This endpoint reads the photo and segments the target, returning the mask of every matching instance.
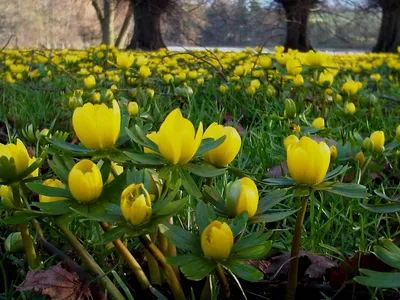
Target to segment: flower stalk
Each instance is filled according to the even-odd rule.
[[[216,274],[220,283],[221,288],[223,292],[223,297],[226,299],[230,299],[231,295],[230,294],[230,290],[228,281],[226,277],[223,269],[221,265],[219,264],[218,264],[215,270],[216,270]]]
[[[172,267],[168,264],[164,255],[151,240],[148,236],[140,236],[139,239],[143,246],[148,250],[158,263],[161,268],[166,276],[167,281],[170,287],[173,294],[175,300],[185,300],[186,298],[184,294],[181,286],[176,276]]]
[[[299,252],[300,252],[301,240],[302,227],[305,215],[307,208],[308,200],[308,196],[303,196],[301,202],[301,208],[298,212],[295,227],[292,243],[291,252],[291,256],[289,270],[289,274],[288,278],[287,289],[285,297],[286,300],[293,300],[295,299],[297,284],[298,274]]]

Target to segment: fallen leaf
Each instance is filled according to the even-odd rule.
[[[69,272],[58,265],[45,270],[32,271],[28,272],[25,281],[16,289],[20,291],[41,291],[42,295],[47,295],[54,299],[63,300],[88,299],[92,299],[91,293],[88,285],[84,285],[76,273]]]

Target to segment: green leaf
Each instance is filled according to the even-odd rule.
[[[292,179],[282,178],[269,178],[262,181],[265,182],[266,185],[273,186],[292,186],[296,184]]]
[[[212,178],[223,174],[226,173],[227,169],[225,168],[216,168],[210,165],[206,164],[198,165],[192,163],[188,163],[184,165],[184,169],[185,169],[191,173],[204,178]]]
[[[53,154],[53,160],[48,160],[48,163],[50,167],[60,180],[65,183],[68,183],[68,176],[71,169],[74,164],[74,160],[70,158],[65,155],[66,156],[61,156],[57,154]]]
[[[187,198],[183,198],[183,199],[173,201],[168,203],[161,207],[156,211],[153,211],[153,216],[170,216],[175,215],[182,210],[185,206],[187,202]]]
[[[372,287],[385,288],[400,288],[400,272],[394,272],[390,273],[386,272],[380,272],[364,269],[359,269],[360,273],[366,276],[357,276],[353,279],[359,284]]]
[[[378,196],[387,201],[392,202],[400,202],[399,200],[393,199],[389,197],[385,194],[378,191],[379,190],[374,190],[374,193]]]
[[[230,220],[229,225],[232,231],[234,237],[235,237],[243,231],[246,227],[248,219],[248,215],[247,211],[244,211],[237,216],[234,219]]]
[[[342,165],[327,173],[323,181],[326,181],[332,179],[332,178],[342,174],[346,173],[349,168],[346,164],[346,166],[342,166]]]
[[[370,205],[362,203],[360,203],[360,207],[361,206],[369,211],[376,213],[392,213],[399,212],[400,210],[400,203],[392,203],[382,204]]]
[[[150,149],[156,152],[159,152],[158,146],[154,142],[147,138],[145,134],[143,132],[138,125],[135,125],[132,129],[132,130],[128,128],[125,128],[127,134],[135,143],[139,145]]]
[[[204,278],[214,270],[217,264],[215,261],[206,259],[207,258],[202,257],[194,256],[192,261],[188,263],[181,266],[180,268],[183,274],[190,280],[198,281],[203,279]]]
[[[129,234],[130,230],[129,228],[119,226],[111,229],[100,236],[100,240],[95,244],[98,245],[102,245],[110,243],[122,237],[123,235],[128,234]]]
[[[230,255],[230,259],[238,259],[243,260],[260,259],[265,258],[267,254],[270,250],[272,247],[272,241],[266,241],[266,242],[258,244],[259,245],[250,245],[246,247],[243,247],[240,251],[236,251]]]
[[[81,205],[75,200],[59,200],[61,201],[51,202],[34,202],[33,201],[32,206],[38,207],[41,211],[47,214],[54,215],[62,215],[70,213],[72,208]]]
[[[289,190],[285,188],[283,189],[279,189],[271,191],[268,191],[268,194],[264,196],[264,197],[260,199],[258,207],[256,214],[260,214],[271,208],[282,201],[292,196],[290,195],[286,195],[288,191]]]
[[[295,187],[293,191],[293,195],[299,197],[309,196],[310,192],[310,187],[306,186],[298,186],[296,187]]]
[[[159,224],[159,228],[162,234],[169,240],[178,247],[182,249],[190,251],[193,253],[201,253],[200,238],[192,233],[186,230],[171,224],[165,223],[167,224]]]
[[[382,240],[379,242],[383,245],[380,245],[374,246],[374,252],[377,257],[385,263],[395,268],[400,269],[400,248],[399,248],[393,243],[389,240]]]
[[[143,153],[136,153],[125,151],[123,153],[132,160],[133,163],[139,165],[149,167],[158,167],[166,165],[166,161],[160,156],[159,155],[150,153],[151,154]]]
[[[195,157],[197,157],[201,156],[205,153],[217,147],[223,143],[226,137],[224,136],[222,136],[222,137],[216,140],[215,140],[212,138],[207,138],[202,140],[199,148],[195,155]]]
[[[273,212],[266,214],[257,215],[250,219],[249,218],[249,223],[251,223],[251,224],[264,222],[266,223],[275,222],[284,219],[298,211],[298,209],[293,209],[291,210],[286,210],[277,212]]]
[[[206,204],[202,201],[199,201],[196,206],[196,222],[198,226],[199,231],[200,235],[208,225],[209,223],[208,208]]]
[[[102,164],[103,165],[99,166],[103,182],[106,183],[109,177],[111,170],[111,161],[108,159],[104,159],[98,163],[102,162]]]
[[[203,191],[202,193],[204,201],[209,202],[215,206],[217,210],[218,211],[223,213],[226,214],[225,202],[224,200],[218,192],[212,187],[206,185],[204,186],[203,187]]]
[[[121,223],[125,225],[126,221],[122,214],[120,207],[114,204],[110,203],[105,204],[101,203],[95,203],[91,205],[83,204],[70,209],[83,217],[85,217],[90,220],[95,220],[100,222]]]
[[[193,254],[183,254],[185,255],[180,255],[171,257],[171,256],[166,257],[168,264],[176,266],[181,266],[190,263],[194,260],[198,258],[198,256]]]
[[[263,277],[263,273],[262,273],[258,270],[243,262],[239,261],[231,260],[227,260],[229,261],[221,262],[221,263],[224,267],[228,269],[237,276],[245,280],[250,281],[258,281],[262,279]]]
[[[36,218],[37,217],[42,215],[42,213],[29,210],[22,210],[24,211],[19,211],[15,212],[13,216],[5,218],[0,219],[0,223],[4,224],[13,225],[21,224],[26,223]]]
[[[199,189],[196,183],[188,172],[180,168],[179,167],[178,171],[180,175],[182,182],[183,187],[185,188],[186,192],[197,199],[201,199],[202,198],[202,194]]]
[[[65,189],[47,186],[42,184],[33,182],[28,182],[30,183],[26,183],[26,186],[32,191],[38,194],[47,196],[52,197],[65,197],[63,198],[73,199],[73,197],[71,194],[69,190]]]
[[[353,183],[343,183],[339,182],[331,186],[331,189],[325,191],[327,191],[327,192],[350,198],[354,198],[361,199],[367,198],[371,195],[367,193],[367,190],[365,186]]]
[[[66,142],[64,140],[58,139],[54,139],[46,138],[46,140],[56,148],[65,152],[79,156],[93,156],[98,151],[90,150],[81,145],[77,145]]]

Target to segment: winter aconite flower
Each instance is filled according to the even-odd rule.
[[[156,133],[150,133],[147,137],[158,145],[160,155],[172,164],[185,164],[191,160],[199,148],[203,134],[203,127],[201,121],[196,133],[192,123],[187,119],[183,117],[181,112],[179,109],[175,109],[168,115],[162,124],[159,131]],[[152,153],[153,151],[145,148],[145,153]]]
[[[325,128],[325,122],[324,118],[320,117],[316,118],[312,123],[312,127],[315,128],[319,129],[321,130]]]
[[[299,60],[292,58],[294,59],[289,59],[286,63],[286,68],[289,74],[295,76],[298,74],[300,74],[302,71],[302,66]]]
[[[299,140],[297,136],[295,135],[291,135],[289,136],[284,139],[284,146],[286,150],[289,146],[290,145],[298,142]]]
[[[349,102],[351,103],[347,103],[344,108],[344,110],[345,114],[349,114],[351,115],[355,113],[356,109],[355,105],[353,104],[355,103]]]
[[[137,102],[133,101],[131,101],[130,103],[129,101],[128,107],[128,111],[129,115],[134,116],[138,114],[139,112],[139,106]]]
[[[7,180],[12,180],[16,178],[20,174],[24,172],[30,165],[30,158],[27,151],[26,147],[20,139],[17,139],[16,144],[10,143],[5,145],[0,143],[0,178]]]
[[[116,56],[116,62],[119,68],[124,69],[129,69],[132,65],[134,61],[134,56],[125,52],[121,53],[118,53]]]
[[[385,137],[385,136],[383,131],[376,131],[371,134],[370,139],[373,143],[373,148],[375,152],[379,152],[380,153],[384,151]]]
[[[258,208],[259,198],[258,190],[256,185],[253,180],[247,177],[245,177],[233,182],[228,183],[226,190],[226,197],[225,202],[226,208],[230,217],[234,217],[240,214],[241,212],[246,211],[248,212],[248,217],[250,218],[254,216]]]
[[[204,230],[201,235],[201,247],[205,256],[216,260],[225,259],[229,257],[233,245],[234,239],[233,234],[231,229],[227,223],[218,221],[212,221]]]
[[[87,76],[89,77],[84,78],[84,84],[88,89],[92,89],[96,84],[96,80],[94,76],[92,75]]]
[[[150,195],[145,188],[143,184],[131,184],[122,192],[121,199],[121,210],[123,215],[125,219],[133,225],[139,225],[148,219],[151,215],[152,211]]]
[[[215,148],[203,154],[206,162],[212,165],[219,167],[224,167],[231,163],[238,153],[240,149],[241,145],[241,138],[239,134],[236,129],[230,126],[223,126],[216,123],[212,123],[206,130],[203,135],[203,139],[208,138],[212,138],[216,140],[224,136],[226,137],[222,144]]]
[[[296,182],[298,184],[317,185],[323,180],[327,172],[329,166],[331,153],[329,147],[323,142],[318,143],[315,141],[307,137],[302,137],[299,141],[288,146],[287,151],[287,162],[290,175]]]
[[[71,193],[76,200],[84,203],[88,203],[93,201],[100,197],[102,191],[103,185],[102,176],[98,167],[98,166],[88,159],[84,159],[75,164],[71,170],[68,177],[68,183],[69,189]]]
[[[104,104],[97,104],[87,103],[81,107],[76,108],[73,114],[72,121],[75,132],[80,141],[87,149],[100,150],[109,150],[113,148],[119,136],[121,118],[119,105],[115,99],[112,103],[113,108],[109,108]]]
[[[65,187],[67,186],[60,181],[61,180],[55,179],[48,179],[43,182],[44,187],[45,186],[58,188],[63,189],[67,188]],[[51,196],[39,195],[39,201],[42,202],[53,202],[62,200],[66,200],[68,198],[53,196],[53,197]]]

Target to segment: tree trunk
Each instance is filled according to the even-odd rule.
[[[138,0],[131,0],[133,4],[134,26],[133,36],[131,42],[128,46],[128,49],[155,50],[166,47],[163,40],[161,32],[161,16],[164,11],[169,0],[160,0],[164,3],[159,6],[156,3],[160,1]]]
[[[132,26],[133,22],[133,6],[131,1],[129,7],[129,8],[126,16],[122,26],[115,44],[117,48],[123,48],[126,46],[129,32]]]
[[[377,2],[382,8],[382,18],[380,30],[377,42],[372,51],[375,52],[391,52],[396,53],[397,49],[400,45],[400,2],[397,0],[382,0]]]
[[[115,6],[114,0],[105,0],[103,1],[104,5],[104,9],[103,22],[101,22],[102,30],[102,43],[109,45],[114,45],[115,40],[114,31]]]
[[[310,12],[310,8],[315,4],[312,2],[306,1],[302,2],[298,1],[284,1],[282,3],[285,10],[287,25],[287,30],[285,46],[285,51],[288,51],[288,49],[293,49],[298,50],[302,52],[306,52],[312,49],[308,35],[308,21]]]

